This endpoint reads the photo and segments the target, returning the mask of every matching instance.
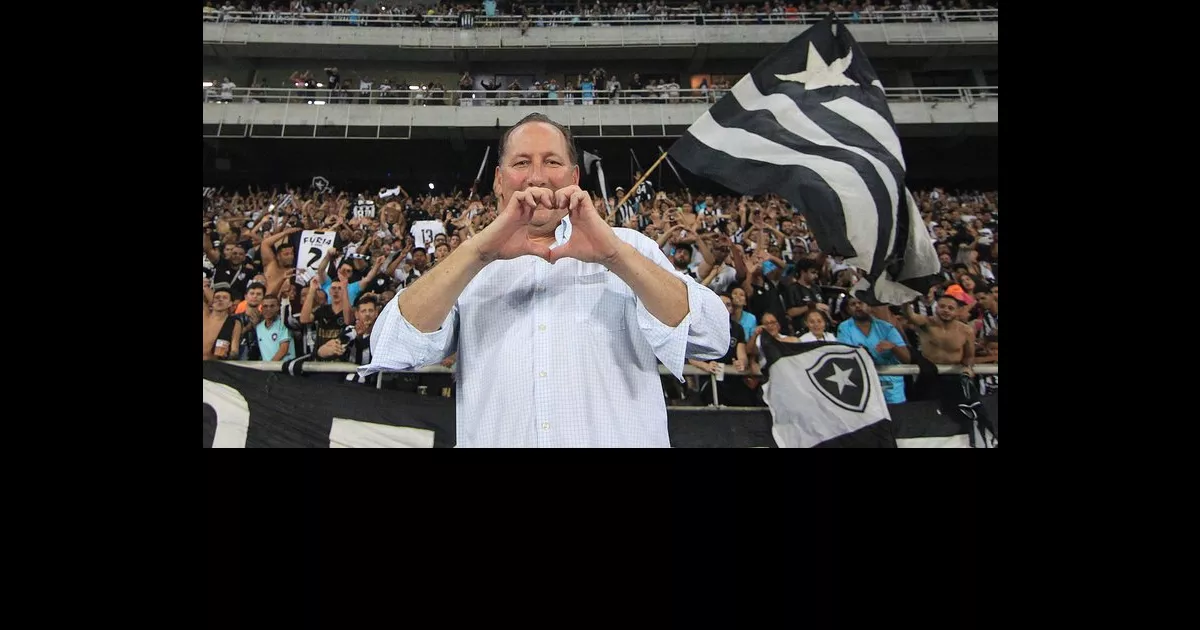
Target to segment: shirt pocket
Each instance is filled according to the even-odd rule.
[[[575,318],[577,322],[586,323],[595,328],[612,331],[627,329],[626,317],[630,299],[621,286],[616,286],[619,281],[608,270],[600,272],[576,277],[574,283]]]

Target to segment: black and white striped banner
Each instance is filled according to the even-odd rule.
[[[745,194],[777,193],[801,209],[823,252],[845,255],[847,263],[868,272],[860,287],[868,301],[901,304],[924,292],[940,265],[913,198],[905,186],[905,162],[882,84],[848,29],[839,24],[835,35],[833,16],[812,27],[761,62],[691,126],[669,152],[684,168]]]
[[[344,381],[341,374],[307,374],[304,368],[308,355],[287,363],[281,372],[265,372],[216,361],[203,362],[203,448],[227,448],[452,447],[455,443],[455,400]],[[776,448],[770,410],[698,409],[667,409],[672,448]],[[938,413],[938,401],[913,401],[888,407],[896,446],[969,448],[968,434],[962,424]],[[865,439],[829,440],[821,446],[878,446]],[[995,397],[987,397],[983,402],[993,421],[999,417]],[[854,437],[863,438],[867,430]]]

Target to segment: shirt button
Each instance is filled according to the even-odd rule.
[[[538,330],[540,331],[544,331],[546,330],[546,326],[543,324],[542,324],[538,326]]]
[[[544,422],[542,425],[542,429],[544,430],[548,430],[550,425],[549,424],[548,422]]]
[[[548,374],[544,371],[539,372],[539,374],[540,377],[546,377],[547,375]]]

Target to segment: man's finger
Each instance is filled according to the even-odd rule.
[[[585,201],[590,201],[589,195],[585,192],[577,189],[575,193],[571,195],[569,205],[569,210],[573,213],[585,207]]]
[[[553,208],[557,207],[555,201],[554,193],[548,189],[542,188],[535,188],[537,198],[545,208]]]
[[[572,191],[569,186],[554,191],[555,208],[567,207],[571,210],[574,210],[570,205],[572,198]]]

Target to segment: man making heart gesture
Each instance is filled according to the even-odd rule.
[[[713,292],[679,273],[651,239],[631,229],[610,227],[595,209],[588,193],[580,189],[577,154],[568,130],[541,114],[531,114],[506,131],[501,140],[493,187],[498,211],[496,219],[383,307],[372,331],[371,363],[359,369],[363,375],[383,370],[408,370],[438,362],[457,351],[457,447],[669,447],[665,404],[658,369],[660,361],[681,382],[685,358],[718,359],[727,351],[729,317],[719,298]]]

